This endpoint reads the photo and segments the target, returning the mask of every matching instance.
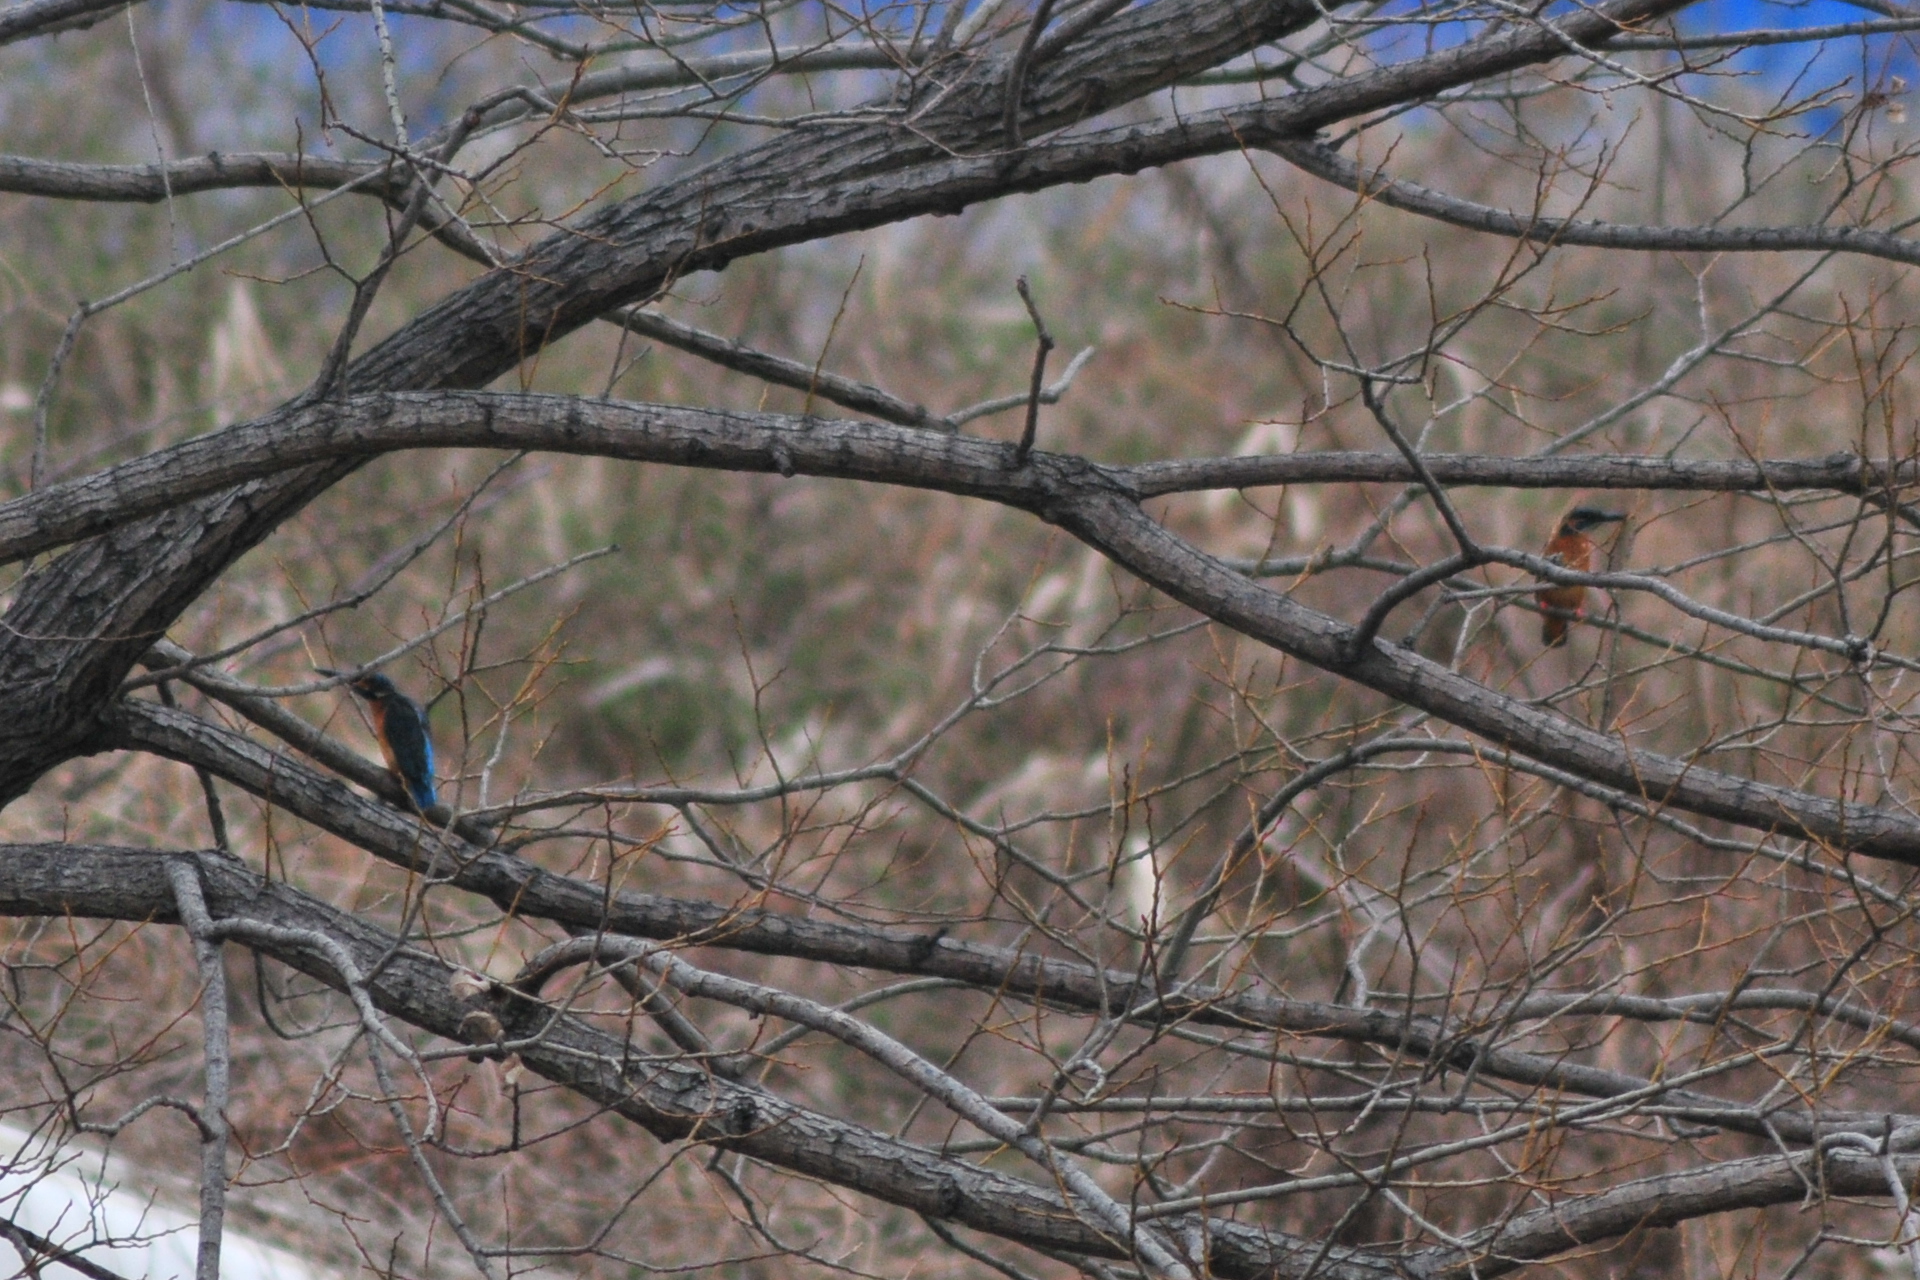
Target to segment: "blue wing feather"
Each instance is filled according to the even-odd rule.
[[[433,806],[437,799],[434,781],[434,754],[426,723],[424,709],[411,699],[396,694],[386,709],[384,729],[385,744],[391,752],[402,781],[417,805],[423,810]]]

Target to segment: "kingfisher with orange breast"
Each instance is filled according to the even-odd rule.
[[[423,814],[438,802],[434,781],[434,755],[424,707],[400,692],[386,675],[368,672],[349,680],[347,685],[369,705],[373,726],[389,771]],[[315,668],[321,675],[334,676],[344,673],[329,669]]]
[[[1564,516],[1544,549],[1544,556],[1570,571],[1592,572],[1595,542],[1589,531],[1601,525],[1624,521],[1626,515],[1578,505]],[[1542,643],[1550,647],[1564,645],[1570,622],[1584,617],[1587,588],[1579,585],[1554,584],[1543,586],[1536,591],[1536,600],[1543,613],[1541,632]]]

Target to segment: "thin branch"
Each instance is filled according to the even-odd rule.
[[[1008,69],[1003,110],[1004,144],[1008,150],[1019,150],[1024,144],[1021,127],[1022,100],[1026,87],[1028,70],[1036,47],[1050,19],[1056,0],[1038,0],[1022,41],[1015,54]]]
[[[1015,451],[1013,466],[1025,467],[1035,442],[1047,358],[1054,348],[1055,343],[1040,314],[1030,290],[1027,278],[1023,275],[1016,280],[1016,287],[1036,331],[1036,347],[1027,402],[1027,413],[1021,437]]]
[[[952,429],[957,429],[970,421],[1029,404],[1034,398],[1030,392],[992,398],[953,412],[939,422]],[[1059,379],[1041,390],[1037,398],[1041,405],[1057,404],[1071,387],[1079,372],[1096,352],[1096,348],[1090,346],[1083,349],[1073,357]]]
[[[0,504],[0,562],[15,560],[99,533],[202,495],[306,464],[412,448],[497,447],[681,463],[722,440],[781,439],[809,423],[817,435],[858,435],[860,426],[767,413],[745,414],[684,407],[530,394],[441,392],[354,396],[322,406],[292,406]],[[1844,451],[1821,458],[1759,462],[1644,456],[1503,457],[1484,455],[1422,455],[1421,464],[1437,484],[1517,488],[1756,492],[1822,491],[1861,494],[1920,483],[1920,462],[1868,460]],[[1420,478],[1412,463],[1393,454],[1328,452],[1169,461],[1100,469],[1109,482],[1139,499],[1199,491],[1340,482],[1403,482]],[[768,443],[730,450],[707,465],[748,470],[778,470]],[[885,478],[885,471],[800,467],[816,474],[856,474],[861,478]],[[913,467],[891,469],[912,484]]]
[[[955,427],[931,414],[926,408],[895,396],[883,389],[753,348],[685,324],[656,312],[627,307],[607,318],[640,334],[722,366],[779,385],[806,392],[855,411],[904,426],[951,430]]]
[[[943,489],[1042,513],[1137,577],[1234,630],[1321,668],[1332,670],[1540,762],[1650,800],[1769,832],[1800,834],[1875,857],[1920,864],[1920,817],[1721,773],[1700,763],[1632,749],[1619,739],[1517,699],[1397,646],[1372,646],[1356,658],[1347,645],[1353,629],[1237,572],[1148,516],[1125,487],[1124,474],[1036,452],[1025,467],[1008,470],[1009,446],[870,423],[828,423],[529,396],[442,395],[373,396],[304,422],[293,438],[316,458],[347,448],[363,454],[379,438],[405,448],[454,441],[520,448],[558,445],[566,450],[727,469],[840,476]],[[1699,615],[1753,634],[1855,657],[1855,639],[1764,628],[1696,603],[1666,584],[1629,575],[1575,575],[1536,557],[1482,548],[1482,553],[1551,581],[1577,580],[1646,590]],[[231,433],[197,440],[209,470],[233,467]],[[16,513],[45,496],[32,495],[0,508],[0,548]],[[284,466],[303,460],[282,454],[259,457],[255,466]],[[263,443],[280,433],[258,427]]]
[[[1842,226],[1713,226],[1661,227],[1516,213],[1467,201],[1385,175],[1380,169],[1368,171],[1325,146],[1311,141],[1282,138],[1263,145],[1307,172],[1376,202],[1463,228],[1557,245],[1576,245],[1647,252],[1770,253],[1808,251],[1859,253],[1898,262],[1920,263],[1920,241],[1871,228]]]
[[[0,1220],[0,1231],[20,1253],[28,1276],[38,1278],[41,1261],[61,1263],[91,1280],[131,1280],[85,1257],[83,1252],[63,1246],[8,1219]]]
[[[156,203],[171,195],[249,188],[280,190],[341,187],[351,183],[356,191],[392,200],[406,187],[403,173],[389,161],[340,160],[317,155],[273,152],[214,152],[207,155],[143,165],[90,164],[6,155],[0,157],[0,191],[78,201]],[[369,180],[382,173],[391,179],[385,184]]]
[[[1692,459],[1667,455],[1561,455],[1421,454],[1422,466],[1440,484],[1457,487],[1482,486],[1510,489],[1585,489],[1707,492],[1776,492],[1827,491],[1856,494],[1920,484],[1920,464],[1908,459],[1881,462],[1843,451],[1816,458],[1792,458],[1757,461]],[[1281,454],[1153,462],[1124,469],[1128,485],[1142,498],[1211,490],[1328,483],[1408,483],[1421,479],[1413,464],[1397,453],[1318,451]]]
[[[1153,1274],[1173,1280],[1190,1280],[1192,1273],[1157,1234],[1137,1227],[1134,1217],[1111,1198],[1085,1172],[1027,1131],[1026,1127],[993,1107],[984,1097],[886,1033],[839,1010],[773,988],[701,970],[656,945],[609,938],[595,940],[599,953],[612,958],[637,959],[684,993],[717,1000],[763,1015],[770,1015],[820,1031],[866,1054],[991,1136],[1020,1151],[1051,1177],[1059,1179],[1096,1223],[1118,1241],[1130,1242]]]
[[[1524,1085],[1609,1098],[1646,1089],[1648,1080],[1567,1060],[1503,1048],[1442,1020],[1188,983],[1139,1002],[1140,976],[949,937],[948,932],[849,926],[776,913],[634,893],[607,893],[603,886],[553,874],[514,854],[435,830],[426,848],[417,818],[357,795],[285,754],[183,713],[135,700],[120,705],[113,719],[111,744],[204,765],[225,779],[381,858],[417,874],[441,874],[454,886],[490,899],[503,911],[579,928],[585,933],[676,941],[954,980],[1036,1003],[1155,1022],[1184,1021],[1269,1033],[1277,1031],[1387,1046],[1417,1060],[1444,1063]],[[1757,1109],[1705,1095],[1671,1091],[1665,1099],[1690,1120],[1779,1139],[1808,1142],[1833,1125],[1856,1123],[1844,1115]],[[1435,740],[1429,749],[1473,753],[1469,745]],[[1508,767],[1538,768],[1515,760]]]
[[[194,771],[201,787],[203,800],[215,849],[224,854],[232,853],[224,812],[212,774],[204,768],[196,767]],[[163,705],[172,708],[177,706],[170,683],[162,680],[156,688]]]
[[[222,949],[200,885],[196,862],[188,858],[167,858],[165,864],[175,908],[190,937],[201,978],[201,1002],[204,1044],[205,1102],[200,1114],[201,1148],[196,1280],[220,1280],[227,1181],[226,1155],[230,1137],[228,1118],[231,1062],[228,996]]]
[[[497,1006],[518,1053],[531,1070],[671,1141],[695,1139],[1006,1239],[1079,1254],[1126,1258],[1128,1246],[1087,1225],[1053,1188],[982,1168],[785,1101],[771,1094],[730,1084],[695,1066],[639,1057],[631,1045],[585,1021],[520,997]],[[469,1010],[453,993],[455,969],[366,921],[227,859],[200,859],[204,896],[221,934],[366,1001],[379,1011],[465,1048],[457,1029]],[[46,914],[166,922],[175,912],[164,864],[173,854],[69,844],[0,846],[0,914]],[[1278,1274],[1291,1280],[1393,1280],[1392,1265],[1356,1249],[1338,1249],[1316,1270],[1309,1270],[1321,1248],[1284,1232],[1188,1215],[1165,1224],[1166,1231],[1205,1240],[1213,1273],[1230,1280]],[[365,979],[350,990],[343,962]]]

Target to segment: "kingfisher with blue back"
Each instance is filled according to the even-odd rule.
[[[1627,517],[1622,513],[1610,512],[1587,506],[1576,506],[1563,517],[1544,550],[1545,557],[1571,571],[1586,573],[1592,571],[1595,543],[1589,531],[1603,524],[1622,522]],[[1565,644],[1570,622],[1585,617],[1586,586],[1566,584],[1544,585],[1536,591],[1536,600],[1543,614],[1541,629],[1542,642],[1549,648]]]
[[[438,802],[434,782],[434,754],[423,706],[400,692],[386,675],[367,672],[348,681],[348,687],[369,705],[374,730],[390,773],[423,814]],[[332,676],[344,674],[335,670],[316,668],[321,675]]]

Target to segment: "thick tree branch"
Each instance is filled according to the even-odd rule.
[[[1373,643],[1356,656],[1349,650],[1351,627],[1251,581],[1153,521],[1136,503],[1117,493],[1096,493],[1087,485],[1079,495],[1041,513],[1146,581],[1207,616],[1324,670],[1332,671],[1521,754],[1644,799],[1770,833],[1798,835],[1830,846],[1920,866],[1920,822],[1905,814],[1741,778],[1701,766],[1694,761],[1629,750],[1615,737],[1507,695],[1396,645]]]
[[[1053,1191],[927,1151],[675,1062],[637,1057],[631,1047],[550,1007],[496,987],[491,1004],[524,1061],[537,1073],[631,1119],[665,1141],[699,1140],[1010,1240],[1089,1256],[1114,1257],[1123,1251],[1076,1219]],[[348,983],[332,956],[346,955],[366,978],[364,992],[380,1011],[455,1044],[471,1007],[454,992],[459,971],[368,923],[215,853],[193,855],[63,843],[0,845],[0,913],[178,923],[167,859],[195,856],[209,913],[233,939],[343,991]],[[1218,1276],[1382,1280],[1395,1276],[1442,1280],[1495,1275],[1644,1227],[1661,1227],[1729,1211],[1799,1201],[1815,1183],[1832,1193],[1880,1199],[1887,1195],[1881,1157],[1838,1145],[1827,1151],[1761,1156],[1632,1181],[1517,1216],[1462,1241],[1393,1260],[1192,1214],[1160,1219],[1179,1238],[1207,1241],[1211,1271]],[[1868,1118],[1870,1144],[1905,1153],[1913,1135]],[[1920,1160],[1904,1153],[1893,1157],[1903,1179],[1920,1175]],[[314,935],[332,942],[326,949],[301,944]]]
[[[1635,1180],[1520,1215],[1468,1237],[1465,1249],[1451,1246],[1425,1250],[1408,1260],[1410,1273],[1425,1280],[1466,1280],[1503,1274],[1581,1246],[1617,1238],[1635,1229],[1668,1227],[1713,1214],[1803,1201],[1815,1185],[1832,1194],[1880,1199],[1886,1195],[1886,1180],[1876,1156],[1843,1149],[1817,1154],[1772,1155],[1714,1163],[1703,1168]],[[1906,1181],[1920,1175],[1920,1160],[1905,1154],[1894,1161]]]
[[[1630,750],[1619,739],[1508,695],[1395,645],[1372,644],[1354,653],[1349,625],[1251,580],[1149,518],[1130,490],[1126,475],[1073,458],[1035,454],[1025,468],[1012,468],[1011,446],[873,423],[780,419],[699,411],[636,409],[624,419],[611,406],[525,396],[514,401],[545,438],[558,434],[577,451],[732,469],[805,473],[938,489],[1016,506],[1064,527],[1132,573],[1204,615],[1324,670],[1332,670],[1523,755],[1653,802],[1768,832],[1795,835],[1877,857],[1920,866],[1920,821],[1904,813],[1735,777],[1687,760]],[[368,405],[461,405],[459,398],[371,397]],[[528,447],[527,437],[513,438],[496,410],[492,428],[503,446]],[[337,427],[349,440],[332,448],[349,447],[358,423]],[[482,397],[470,406],[484,418],[489,401]],[[368,435],[378,430],[382,415],[375,410]],[[423,443],[419,427],[400,430]]]
[[[426,827],[407,811],[367,799],[286,754],[176,709],[130,699],[115,707],[110,731],[114,745],[200,766],[391,863],[487,898],[505,912],[593,932],[733,949],[902,973],[947,978],[1011,997],[1104,1016],[1211,1025],[1378,1045],[1404,1058],[1537,1088],[1603,1098],[1643,1094],[1653,1086],[1644,1078],[1499,1046],[1479,1037],[1482,1030],[1398,1012],[1284,998],[1258,988],[1223,990],[1195,983],[1143,993],[1137,975],[953,938],[937,932],[851,926],[773,912],[607,889],[552,873],[509,852],[470,843],[452,832]],[[1756,1108],[1690,1090],[1659,1088],[1659,1109],[1678,1118],[1771,1138],[1810,1143],[1824,1132],[1865,1122],[1851,1114]]]
[[[1423,464],[1436,481],[1447,486],[1487,486],[1508,489],[1586,489],[1703,492],[1793,492],[1820,490],[1857,495],[1920,484],[1920,462],[1865,459],[1845,451],[1821,457],[1764,460],[1679,458],[1663,455],[1553,455],[1421,454]],[[1140,499],[1194,491],[1300,484],[1359,483],[1412,483],[1420,480],[1409,462],[1399,453],[1327,451],[1153,462],[1117,470]]]
[[[0,11],[0,45],[61,31],[87,28],[116,14],[137,0],[30,0]]]
[[[1028,188],[1003,176],[999,158],[952,159],[995,134],[1005,60],[987,60],[918,112],[908,135],[891,123],[818,126],[709,165],[674,182],[587,218],[431,309],[352,365],[341,390],[445,387],[486,382],[549,342],[621,305],[644,298],[687,270],[717,268],[734,257]],[[22,793],[45,769],[86,747],[105,697],[173,619],[238,557],[359,464],[352,460],[295,471],[219,495],[76,549],[23,581],[0,627],[0,683],[14,690],[18,714],[0,727],[0,804]],[[1029,89],[1030,122],[1052,128],[1128,101],[1314,20],[1320,10],[1305,0],[1169,0],[1115,16],[1096,50],[1071,49],[1036,71]],[[972,166],[959,189],[940,179],[954,165]],[[1099,161],[1112,173],[1115,154]],[[1049,174],[1038,186],[1067,179]]]
[[[1045,496],[1004,471],[1001,445],[983,440],[948,448],[916,434],[827,419],[531,394],[443,392],[368,395],[283,409],[0,504],[0,563],[30,556],[177,506],[187,500],[312,463],[351,462],[391,451],[420,448],[498,447],[751,471],[782,471],[784,456],[798,473],[947,489],[1026,506]],[[1441,484],[1534,488],[1624,489],[1705,492],[1799,492],[1876,493],[1920,482],[1920,462],[1868,460],[1843,452],[1821,458],[1766,461],[1677,459],[1664,456],[1553,456],[1425,455],[1427,469]],[[1322,483],[1404,483],[1418,478],[1399,454],[1330,452],[1188,460],[1105,467],[1054,454],[1057,466],[1081,466],[1103,483],[1136,499],[1207,490]],[[970,472],[981,482],[962,487],[957,480]]]
[[[0,154],[0,192],[85,201],[156,203],[172,197],[208,191],[255,187],[278,189],[335,188],[358,182],[357,191],[390,200],[403,198],[412,176],[403,168],[386,161],[353,161],[290,153],[210,153],[205,156],[152,164],[124,165],[88,164]],[[384,169],[390,172],[385,182],[368,177]]]
[[[1165,124],[1098,130],[1005,155],[998,146],[1006,60],[993,61],[908,119],[924,147],[903,146],[894,127],[827,125],[708,167],[668,187],[595,214],[426,314],[365,357],[356,387],[479,386],[554,338],[655,289],[670,271],[681,276],[796,241],[961,208],[976,202],[1307,134],[1336,122],[1554,57],[1684,7],[1686,0],[1615,0],[1546,25],[1508,29],[1452,49],[1277,98]],[[1156,3],[1114,17],[1095,46],[1070,49],[1035,72],[1028,89],[1027,133],[1078,122],[1311,22],[1320,12],[1311,6],[1243,1],[1237,4]],[[447,345],[449,325],[467,338]]]
[[[544,1004],[495,987],[492,1007],[521,1058],[533,1071],[637,1123],[664,1141],[698,1140],[1009,1240],[1096,1257],[1124,1257],[1128,1251],[1081,1221],[1052,1188],[1014,1179],[786,1102],[763,1090],[731,1084],[693,1065],[639,1055],[633,1046]],[[341,912],[280,881],[267,881],[236,860],[207,852],[197,857],[208,910],[234,940],[343,991],[349,983],[325,950],[300,943],[302,936],[329,939],[366,976],[364,992],[381,1012],[454,1044],[465,1045],[459,1027],[473,1009],[454,992],[458,970],[359,917]],[[165,861],[185,856],[95,845],[0,845],[0,915],[41,915],[178,923]],[[1206,1243],[1213,1272],[1223,1277],[1326,1277],[1330,1280],[1389,1280],[1395,1269],[1357,1249],[1324,1250],[1313,1242],[1217,1219],[1188,1215],[1167,1220],[1165,1229]]]

